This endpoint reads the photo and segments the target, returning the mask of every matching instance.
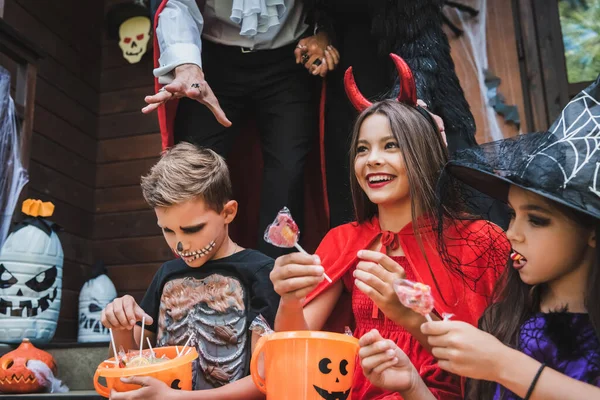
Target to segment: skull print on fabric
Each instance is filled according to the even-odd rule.
[[[164,285],[160,307],[157,346],[167,346],[182,345],[192,336],[189,345],[196,347],[199,356],[193,365],[193,390],[207,389],[221,386],[245,376],[245,370],[250,356],[248,334],[246,327],[245,299],[247,295],[241,283],[235,278],[214,273],[202,279],[188,278],[171,280]]]
[[[142,57],[146,52],[150,36],[151,23],[149,18],[144,16],[137,16],[126,20],[119,26],[119,45],[123,53],[124,58],[131,64],[139,62]]]
[[[36,344],[49,342],[54,335],[59,314],[62,282],[63,252],[58,236],[53,229],[43,230],[48,225],[40,225],[40,219],[34,219],[39,225],[27,224],[27,220],[9,236],[0,251],[0,342],[11,343],[19,343],[26,337]]]

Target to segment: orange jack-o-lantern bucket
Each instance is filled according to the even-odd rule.
[[[267,395],[267,399],[308,400],[344,400],[350,398],[355,364],[359,347],[357,339],[352,336],[334,333],[310,331],[294,331],[290,332],[279,332],[261,337],[253,354],[250,368],[253,381],[260,390]],[[259,361],[264,354],[264,379],[258,372]]]
[[[198,355],[195,349],[177,358],[177,351],[175,346],[161,347],[152,349],[158,358],[164,355],[171,360],[146,366],[119,368],[113,364],[114,358],[105,361],[100,364],[97,369],[94,378],[94,386],[97,392],[102,396],[108,398],[113,387],[117,392],[122,392],[139,389],[139,385],[122,383],[120,379],[123,377],[140,376],[149,376],[161,380],[169,386],[175,389],[188,390],[192,390],[192,361],[196,359]],[[106,381],[106,386],[99,382],[99,377],[104,377]],[[132,351],[133,357],[140,352]],[[143,351],[144,355],[151,350],[147,349]]]

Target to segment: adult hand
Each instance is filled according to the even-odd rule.
[[[124,392],[118,392],[113,389],[110,394],[110,400],[132,400],[137,399],[152,400],[175,399],[182,392],[170,388],[163,382],[155,378],[146,376],[135,376],[133,377],[121,378],[122,383],[141,385],[140,389]]]
[[[296,302],[306,297],[324,278],[324,269],[320,264],[320,260],[318,256],[314,256],[301,253],[290,253],[276,259],[274,267],[270,274],[270,278],[273,284],[275,290],[281,297],[281,302]]]
[[[426,110],[432,117],[436,123],[439,131],[445,144],[446,144],[447,147],[447,140],[445,132],[445,126],[443,121],[442,118],[437,115],[430,112],[427,105],[423,100],[419,99],[418,98],[417,103],[417,104]]]
[[[421,379],[418,373],[408,357],[393,341],[384,339],[377,330],[374,329],[361,337],[359,341],[360,348],[359,352],[359,356],[364,375],[373,385],[386,390],[394,392],[405,392],[414,390],[417,382]]]
[[[149,105],[142,109],[142,112],[147,114],[152,112],[157,109],[160,105],[174,98],[188,97],[201,103],[208,107],[221,125],[228,127],[232,124],[227,118],[211,88],[204,78],[204,74],[201,68],[194,64],[184,64],[175,68],[175,79],[169,84],[163,87],[156,95],[146,96],[144,100]]]
[[[294,52],[297,64],[302,63],[309,72],[314,75],[326,76],[327,72],[335,69],[339,63],[340,57],[338,50],[334,46],[330,45],[327,34],[321,32],[316,35],[301,39],[298,44]]]
[[[153,324],[153,318],[144,312],[144,311],[136,302],[133,297],[129,295],[122,296],[124,297],[117,298],[106,306],[101,315],[101,322],[106,328],[118,330],[131,330],[135,325],[137,321],[141,321],[145,316],[145,324]]]
[[[428,336],[428,342],[432,347],[432,355],[438,359],[438,363],[441,368],[457,375],[481,380],[496,381],[499,369],[498,362],[503,359],[502,353],[509,349],[493,336],[465,322],[459,321],[436,321],[423,324],[421,328],[422,332]]]
[[[406,327],[411,321],[420,315],[410,309],[403,306],[394,290],[393,285],[394,281],[405,278],[405,272],[402,267],[387,255],[379,252],[367,250],[362,250],[358,252],[358,257],[361,261],[358,263],[354,272],[355,283],[358,289],[368,296],[376,305],[389,319],[402,326]]]

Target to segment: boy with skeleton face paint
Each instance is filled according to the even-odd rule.
[[[242,248],[229,238],[228,227],[236,216],[237,202],[232,199],[229,173],[224,159],[211,150],[200,148],[188,143],[180,143],[163,154],[161,159],[142,180],[142,190],[147,203],[156,210],[157,222],[170,248],[179,258],[163,264],[157,272],[140,305],[129,295],[116,299],[103,310],[102,323],[113,331],[117,348],[138,349],[141,328],[137,323],[145,317],[144,334],[155,347],[183,345],[187,342],[197,350],[199,357],[193,364],[193,390],[209,390],[211,398],[252,398],[262,396],[248,376],[248,366],[256,334],[249,333],[249,324],[260,314],[272,325],[279,301],[269,277],[274,261],[258,251]],[[143,385],[139,390],[120,394],[113,391],[110,398],[167,398],[173,395],[193,398],[200,394],[192,392],[173,392],[177,385],[169,387],[163,382],[148,377],[130,378],[129,383]]]

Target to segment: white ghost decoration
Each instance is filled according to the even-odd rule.
[[[144,16],[137,16],[126,20],[119,26],[119,45],[123,52],[124,58],[130,63],[138,63],[145,53],[147,49],[150,36],[151,26],[151,22],[149,18]]]
[[[78,342],[106,342],[110,341],[109,331],[101,324],[101,313],[104,308],[117,297],[117,292],[114,285],[108,276],[104,274],[105,270],[103,264],[99,263],[94,266],[94,272],[93,277],[84,284],[80,292],[79,299],[79,321]]]
[[[63,267],[63,251],[60,241],[51,224],[39,219],[25,219],[25,226],[11,233],[0,251],[0,342],[9,343],[20,343],[24,337],[37,344],[48,343],[54,336],[60,309]]]

